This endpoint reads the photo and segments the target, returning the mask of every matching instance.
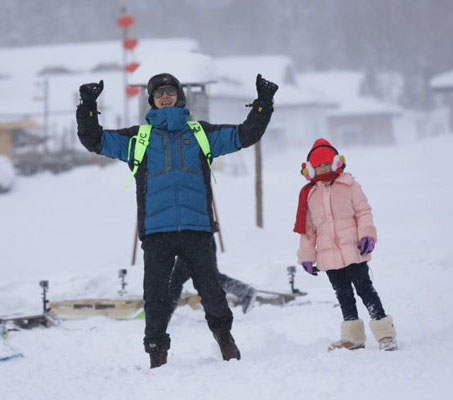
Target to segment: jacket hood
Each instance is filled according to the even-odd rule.
[[[352,185],[354,179],[352,175],[349,173],[341,173],[339,177],[336,180],[336,182],[341,183],[348,185]]]
[[[159,109],[151,108],[146,115],[146,119],[153,127],[173,132],[182,130],[188,126],[186,124],[189,118],[190,112],[187,108],[175,107],[164,107],[166,108]]]

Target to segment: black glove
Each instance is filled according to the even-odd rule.
[[[99,83],[90,83],[81,85],[79,89],[80,96],[82,103],[87,105],[96,103],[96,100],[102,91],[104,86],[103,81],[104,80],[100,80]]]
[[[278,85],[270,81],[264,79],[261,74],[258,74],[256,78],[256,85],[258,96],[258,100],[266,101],[270,101],[271,102],[275,93],[278,89]]]

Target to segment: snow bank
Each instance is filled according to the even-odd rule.
[[[6,156],[0,155],[0,193],[5,192],[10,190],[13,184],[15,176],[15,172],[12,164],[10,160]]]
[[[234,307],[233,333],[242,353],[241,361],[224,362],[205,322],[203,313],[186,307],[178,308],[169,326],[172,343],[167,366],[149,371],[149,361],[142,348],[143,320],[115,321],[102,318],[64,322],[53,328],[10,332],[9,343],[24,354],[23,358],[0,365],[1,397],[9,400],[28,399],[119,399],[125,398],[286,400],[365,399],[445,399],[451,396],[451,374],[453,370],[452,267],[453,251],[451,239],[453,189],[444,173],[433,174],[432,168],[420,168],[420,160],[440,171],[448,171],[453,138],[447,136],[393,147],[339,149],[347,158],[347,168],[361,183],[372,206],[379,239],[370,265],[373,279],[386,311],[393,317],[401,349],[392,353],[380,353],[369,329],[367,311],[358,299],[359,313],[366,323],[367,349],[351,352],[344,350],[327,353],[326,346],[340,335],[341,313],[325,273],[314,278],[298,269],[295,286],[309,293],[302,304],[283,307],[261,306],[244,315]],[[124,164],[117,163],[107,167],[80,168],[61,175],[41,174],[33,178],[18,177],[20,189],[0,198],[0,315],[14,312],[39,312],[41,308],[39,279],[50,280],[50,300],[90,296],[114,296],[120,288],[117,269],[128,267],[128,292],[141,295],[143,272],[142,253],[138,257],[138,265],[129,267],[136,216],[134,189],[122,190],[130,172]],[[300,175],[300,164],[310,148],[296,147],[284,153],[264,154],[264,229],[255,228],[253,148],[240,152],[249,173],[238,176],[216,173],[218,183],[214,188],[226,251],[218,254],[219,268],[223,272],[261,288],[289,291],[286,266],[294,263],[298,237],[292,232],[299,190],[305,182]]]

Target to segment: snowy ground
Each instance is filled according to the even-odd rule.
[[[326,276],[311,277],[299,270],[296,285],[309,293],[305,298],[311,305],[279,307],[261,306],[245,316],[235,307],[233,332],[243,356],[241,361],[223,362],[201,312],[185,307],[178,308],[170,326],[172,345],[167,366],[151,371],[142,348],[143,321],[116,321],[103,318],[64,322],[53,328],[10,333],[9,342],[24,353],[24,358],[0,364],[0,398],[5,399],[123,399],[127,398],[202,399],[412,399],[447,399],[451,394],[451,378],[453,374],[453,293],[451,289],[453,249],[451,237],[453,188],[448,177],[451,166],[452,136],[397,147],[366,150],[360,148],[344,149],[349,171],[361,182],[373,207],[379,238],[371,265],[374,281],[387,312],[393,316],[399,337],[400,352],[380,353],[368,328],[368,341],[366,350],[326,352],[327,344],[339,337],[341,314]],[[30,178],[17,178],[13,191],[0,197],[0,315],[16,312],[39,312],[41,308],[38,280],[49,279],[51,300],[115,295],[119,288],[118,269],[130,265],[135,214],[134,191],[121,189],[128,177],[127,168],[119,163],[105,168],[82,168],[57,176],[45,174]],[[286,267],[294,263],[298,239],[292,231],[299,190],[303,182],[299,174],[300,164],[308,149],[298,149],[291,152],[266,154],[264,175],[265,229],[254,228],[253,151],[242,152],[249,173],[240,177],[218,172],[215,191],[226,248],[226,254],[218,254],[221,271],[265,289],[288,290]],[[141,294],[142,264],[140,252],[138,266],[128,268],[129,294]],[[360,304],[360,314],[367,322],[366,309]]]

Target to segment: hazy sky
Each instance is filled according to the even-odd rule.
[[[430,76],[453,68],[453,54],[448,38],[453,37],[453,0],[214,0],[127,0],[128,11],[137,20],[130,33],[139,37],[189,37],[198,40],[202,51],[215,56],[266,53],[291,55],[299,70],[316,69],[348,68],[370,71],[396,71],[411,80],[410,86],[419,85],[418,91],[423,91],[423,84]],[[120,31],[115,23],[125,0],[0,0],[0,46],[27,45],[35,44],[88,41],[120,38]]]

